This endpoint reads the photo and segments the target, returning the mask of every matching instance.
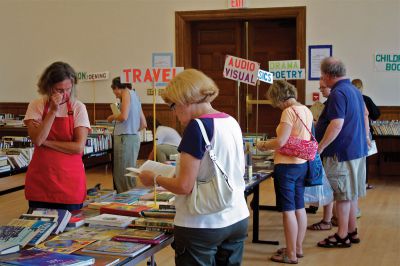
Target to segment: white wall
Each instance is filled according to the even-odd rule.
[[[97,72],[110,71],[110,77],[118,76],[123,67],[150,67],[152,52],[175,52],[175,11],[226,9],[228,1],[224,0],[0,0],[0,102],[28,102],[37,97],[36,86],[38,77],[45,67],[56,60],[63,60],[70,63],[77,71]],[[333,55],[342,59],[346,64],[350,78],[361,78],[365,84],[365,92],[379,105],[392,106],[400,104],[400,73],[375,72],[373,68],[373,54],[377,51],[396,51],[400,54],[400,0],[300,0],[296,1],[282,0],[250,0],[250,8],[289,6],[307,6],[307,24],[306,45],[333,44]],[[95,87],[90,83],[81,83],[78,90],[79,98],[84,102],[106,103],[114,101],[109,80],[96,82]],[[318,81],[307,81],[307,103],[311,104],[311,93],[317,91]],[[145,90],[150,84],[135,85],[144,102],[150,102],[151,98],[145,95]]]

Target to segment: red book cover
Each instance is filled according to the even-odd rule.
[[[130,205],[115,203],[100,208],[100,214],[106,213],[109,214],[113,214],[127,216],[140,217],[141,215],[140,216],[141,211],[148,210],[152,208],[147,206],[141,205]]]

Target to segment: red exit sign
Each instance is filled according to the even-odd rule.
[[[228,0],[228,4],[229,8],[247,8],[248,6],[248,0]]]

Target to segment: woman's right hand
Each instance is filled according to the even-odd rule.
[[[60,105],[63,99],[63,94],[62,94],[55,92],[50,97],[50,107],[49,105],[50,111],[57,112]]]
[[[265,141],[258,141],[256,145],[256,146],[258,150],[263,151],[267,150],[265,147]]]

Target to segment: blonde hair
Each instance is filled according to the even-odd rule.
[[[219,90],[217,86],[214,81],[202,72],[198,70],[194,69],[187,69],[177,75],[170,81],[162,95],[163,100],[168,104],[172,104],[173,103],[182,105],[189,104],[207,102],[211,102],[219,95]]]
[[[350,82],[358,89],[359,89],[360,92],[363,92],[363,84],[361,80],[359,79],[354,79]]]
[[[284,80],[275,80],[268,90],[266,97],[272,101],[272,105],[273,107],[277,107],[279,103],[289,99],[293,98],[297,100],[297,90],[295,86]]]

